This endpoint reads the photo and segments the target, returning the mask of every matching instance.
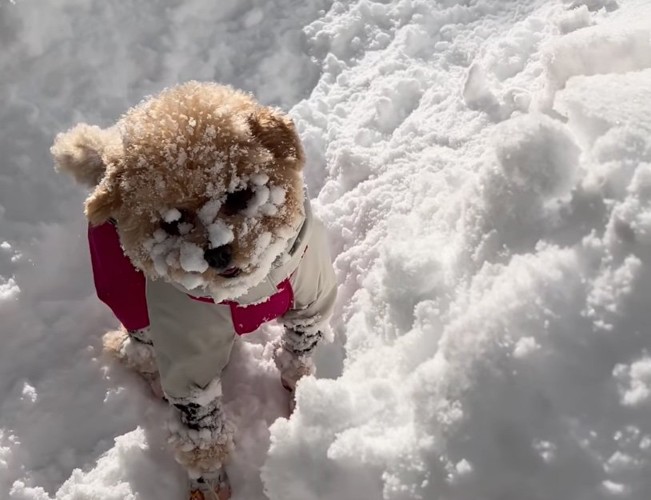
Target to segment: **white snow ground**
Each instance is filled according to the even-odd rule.
[[[81,120],[106,126],[144,95],[189,78],[218,80],[253,91],[265,102],[292,110],[311,158],[306,176],[317,210],[329,228],[341,287],[334,325],[336,341],[318,352],[319,377],[300,384],[297,411],[289,421],[281,418],[284,394],[263,341],[279,333],[269,326],[238,346],[226,377],[230,411],[239,424],[238,451],[230,468],[237,500],[404,500],[590,500],[651,498],[651,42],[651,2],[640,0],[311,0],[219,0],[120,0],[0,0],[0,461],[1,500],[183,499],[182,473],[164,450],[165,407],[151,400],[142,382],[100,355],[100,336],[116,323],[93,295],[81,208],[84,193],[52,170],[48,150],[55,133]]]

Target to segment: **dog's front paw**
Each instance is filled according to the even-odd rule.
[[[288,349],[283,342],[279,342],[274,346],[273,355],[275,363],[280,372],[282,385],[289,391],[294,393],[298,380],[305,376],[313,375],[316,370],[313,360],[310,355],[300,355]]]
[[[153,373],[157,372],[155,356],[152,344],[148,341],[143,340],[145,333],[141,331],[128,332],[123,329],[116,330],[107,332],[103,337],[103,342],[104,350],[122,362],[128,367],[140,373]]]
[[[175,420],[170,423],[170,432],[169,443],[173,450],[176,461],[184,467],[191,478],[209,476],[222,468],[226,463],[234,448],[234,428],[230,422],[223,418],[215,428],[204,428],[192,429],[179,420]]]
[[[147,329],[129,332],[122,328],[117,330],[107,332],[103,337],[103,346],[105,351],[117,359],[129,368],[133,370],[143,377],[149,384],[153,393],[156,397],[165,398],[161,385],[153,347],[149,339]]]

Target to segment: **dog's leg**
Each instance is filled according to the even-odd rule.
[[[282,386],[290,392],[290,413],[292,413],[295,405],[294,394],[297,382],[301,377],[315,374],[315,368],[312,358],[312,354],[322,336],[321,331],[300,330],[296,328],[286,328],[283,335],[276,344],[274,348],[274,360],[276,365],[280,372]]]
[[[190,495],[190,499],[210,499],[227,500],[230,496],[230,487],[224,466],[234,448],[233,436],[234,428],[226,417],[222,406],[221,387],[219,381],[213,381],[204,392],[197,391],[189,398],[177,399],[171,398],[171,404],[179,411],[170,427],[171,435],[169,441],[173,449],[176,460],[186,469],[192,482]]]
[[[157,397],[163,399],[164,395],[161,387],[160,378],[156,362],[153,345],[149,333],[149,329],[145,328],[138,330],[128,331],[121,327],[120,329],[107,332],[103,337],[103,344],[104,350],[120,361],[129,368],[135,371],[148,382],[153,393]]]

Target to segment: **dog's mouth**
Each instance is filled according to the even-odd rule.
[[[225,270],[219,273],[219,276],[226,278],[234,278],[240,275],[242,271],[240,268],[236,267],[230,267]]]

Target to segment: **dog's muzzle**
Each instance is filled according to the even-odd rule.
[[[211,267],[215,269],[226,269],[231,262],[233,253],[230,245],[223,245],[216,248],[209,249],[204,252],[204,258],[207,263]]]

